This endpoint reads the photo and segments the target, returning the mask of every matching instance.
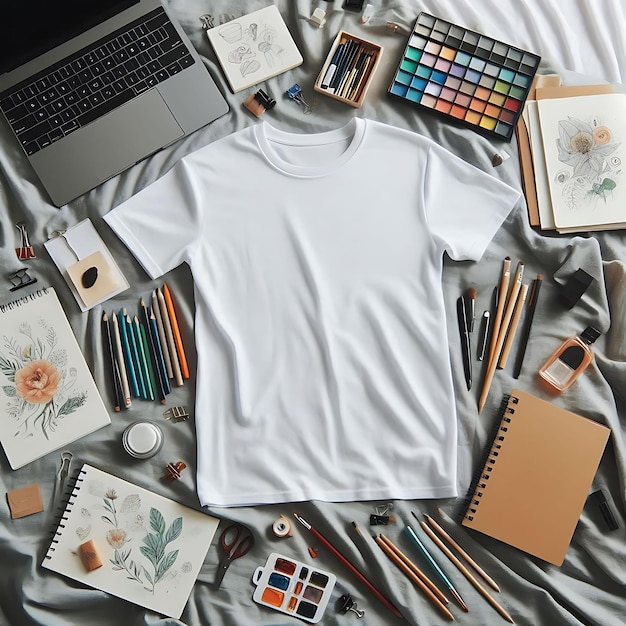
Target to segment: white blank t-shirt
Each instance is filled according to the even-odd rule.
[[[186,157],[168,173],[104,217],[154,279],[185,262],[190,265],[195,285],[195,338],[198,357],[196,419],[198,453],[197,486],[202,505],[232,506],[309,500],[342,501],[455,497],[457,426],[441,278],[444,250],[455,260],[478,260],[520,193],[418,134],[356,117],[341,129],[313,135],[291,134],[261,122],[224,138]]]

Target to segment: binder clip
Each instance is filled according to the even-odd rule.
[[[9,274],[9,279],[13,286],[10,289],[11,293],[16,290],[33,284],[37,282],[37,279],[32,277],[28,275],[26,267]]]
[[[202,24],[202,29],[206,31],[210,29],[214,28],[214,19],[212,15],[210,14],[204,14],[199,17],[199,19]]]
[[[175,406],[166,410],[163,415],[166,420],[171,420],[173,424],[183,421],[187,421],[189,418],[189,413],[186,407],[182,406]]]
[[[300,86],[296,83],[286,91],[286,95],[292,100],[296,102],[304,107],[304,113],[308,114],[312,112],[312,107],[304,99],[302,95],[302,90]]]
[[[276,105],[276,101],[270,97],[267,93],[260,89],[259,91],[249,96],[244,102],[244,106],[254,115],[258,118],[267,110],[271,109]]]
[[[172,482],[176,480],[180,479],[182,472],[186,467],[186,463],[179,461],[175,463],[169,463],[166,467],[166,473],[162,478],[168,482]]]
[[[326,11],[320,8],[316,8],[313,12],[309,20],[311,24],[319,28],[321,28],[325,24],[326,20]]]
[[[21,240],[19,248],[15,248],[17,256],[20,260],[27,260],[31,259],[36,258],[36,253],[35,255],[34,249],[30,243],[28,234],[25,223],[21,221],[15,224],[20,232],[20,238]]]
[[[395,523],[395,518],[391,512],[393,508],[394,504],[390,502],[383,505],[380,505],[375,508],[375,514],[370,515],[370,525],[387,525],[390,523]]]
[[[338,609],[340,613],[345,614],[349,611],[353,612],[360,618],[364,617],[365,611],[358,609],[357,603],[354,600],[351,595],[347,594],[343,594],[339,599],[338,604],[339,608]]]

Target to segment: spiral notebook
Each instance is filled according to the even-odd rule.
[[[219,523],[217,518],[190,508],[85,463],[79,473],[51,545],[42,563],[44,567],[87,585],[175,619],[180,618],[204,561]],[[90,545],[89,567],[81,558],[81,545]]]
[[[502,415],[482,469],[470,490],[471,498],[462,524],[558,566],[562,564],[587,497],[610,433],[607,427],[515,388],[503,405]]]
[[[45,288],[7,304],[0,305],[0,419],[3,425],[0,431],[0,440],[12,469],[17,469],[110,423],[110,418],[54,288]]]

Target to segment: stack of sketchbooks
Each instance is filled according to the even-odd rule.
[[[560,233],[568,233],[609,230],[626,228],[626,178],[623,161],[626,162],[626,94],[616,92],[614,85],[560,86],[560,76],[538,76],[516,130],[523,182],[528,205],[530,224],[545,230],[555,230]]]

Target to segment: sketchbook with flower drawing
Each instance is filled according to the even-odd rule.
[[[555,228],[560,232],[571,232],[622,229],[626,227],[626,177],[623,172],[626,161],[626,96],[621,92],[554,99],[537,100],[538,115],[545,162],[545,179],[548,187]]]
[[[166,616],[180,618],[204,561],[219,523],[217,518],[188,507],[84,463],[78,475],[54,538],[41,566],[96,589],[101,590]],[[80,557],[82,545],[89,545],[91,552],[88,567]]]
[[[232,91],[236,93],[303,64],[303,58],[278,8],[274,4],[206,30],[209,40],[221,65]]]
[[[0,307],[0,440],[12,469],[17,469],[110,423],[110,417],[104,405],[87,364],[54,288],[45,288]]]

